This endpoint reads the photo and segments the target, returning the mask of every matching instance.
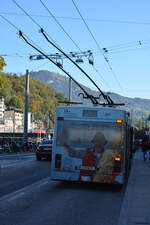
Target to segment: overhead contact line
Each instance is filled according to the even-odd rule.
[[[118,85],[123,93],[124,93],[124,91],[119,81],[118,80],[116,75],[112,68],[112,67],[109,62],[109,61],[103,52],[99,44],[95,38],[89,27],[86,22],[78,8],[74,1],[75,0],[72,0],[72,2],[76,10],[80,16],[84,24],[92,37],[99,50],[102,55],[103,55],[104,59],[108,65],[109,68],[113,75],[115,79],[118,84]]]

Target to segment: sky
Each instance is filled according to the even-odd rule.
[[[0,39],[0,55],[4,57],[7,65],[4,69],[5,72],[20,74],[25,74],[27,69],[31,71],[48,70],[52,72],[56,72],[62,75],[67,76],[63,71],[47,59],[35,60],[30,60],[29,55],[39,55],[40,53],[27,44],[19,35],[17,31],[21,30],[25,36],[30,42],[38,47],[44,54],[48,55],[60,53],[57,49],[47,42],[39,30],[43,28],[46,34],[53,42],[67,54],[71,52],[77,53],[78,55],[89,50],[93,53],[94,65],[89,64],[88,57],[83,57],[84,63],[78,65],[95,81],[102,91],[109,92],[113,92],[131,98],[141,98],[150,99],[150,61],[150,16],[149,12],[150,6],[150,0],[92,0],[41,0],[10,0],[0,0],[0,28],[1,32]],[[78,82],[89,87],[94,90],[98,89],[90,82],[88,78],[67,59],[63,59],[63,69],[66,71]],[[106,48],[107,52],[102,49]],[[43,2],[46,8],[43,6]]]

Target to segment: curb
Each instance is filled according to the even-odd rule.
[[[133,157],[133,163],[129,176],[126,190],[123,201],[121,208],[119,219],[117,225],[128,225],[129,223],[129,213],[130,213],[129,211],[131,203],[132,196],[134,187],[134,181],[133,177],[134,171],[135,160]]]

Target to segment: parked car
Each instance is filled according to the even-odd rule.
[[[50,160],[51,160],[52,152],[52,148],[53,140],[51,139],[46,139],[42,141],[36,148],[36,158],[37,160],[41,160],[41,158],[46,158]]]
[[[5,152],[9,152],[9,144],[7,143],[6,142],[3,146]]]

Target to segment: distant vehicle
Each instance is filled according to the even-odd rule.
[[[0,144],[0,153],[3,153],[4,151],[3,145],[2,147]]]
[[[52,148],[53,140],[51,139],[46,139],[42,141],[36,148],[36,158],[37,160],[41,160],[41,158],[46,158],[50,160],[51,158],[52,152]]]
[[[143,144],[142,143],[142,139],[138,139],[139,145]]]
[[[5,143],[3,146],[5,152],[9,152],[9,144]]]

